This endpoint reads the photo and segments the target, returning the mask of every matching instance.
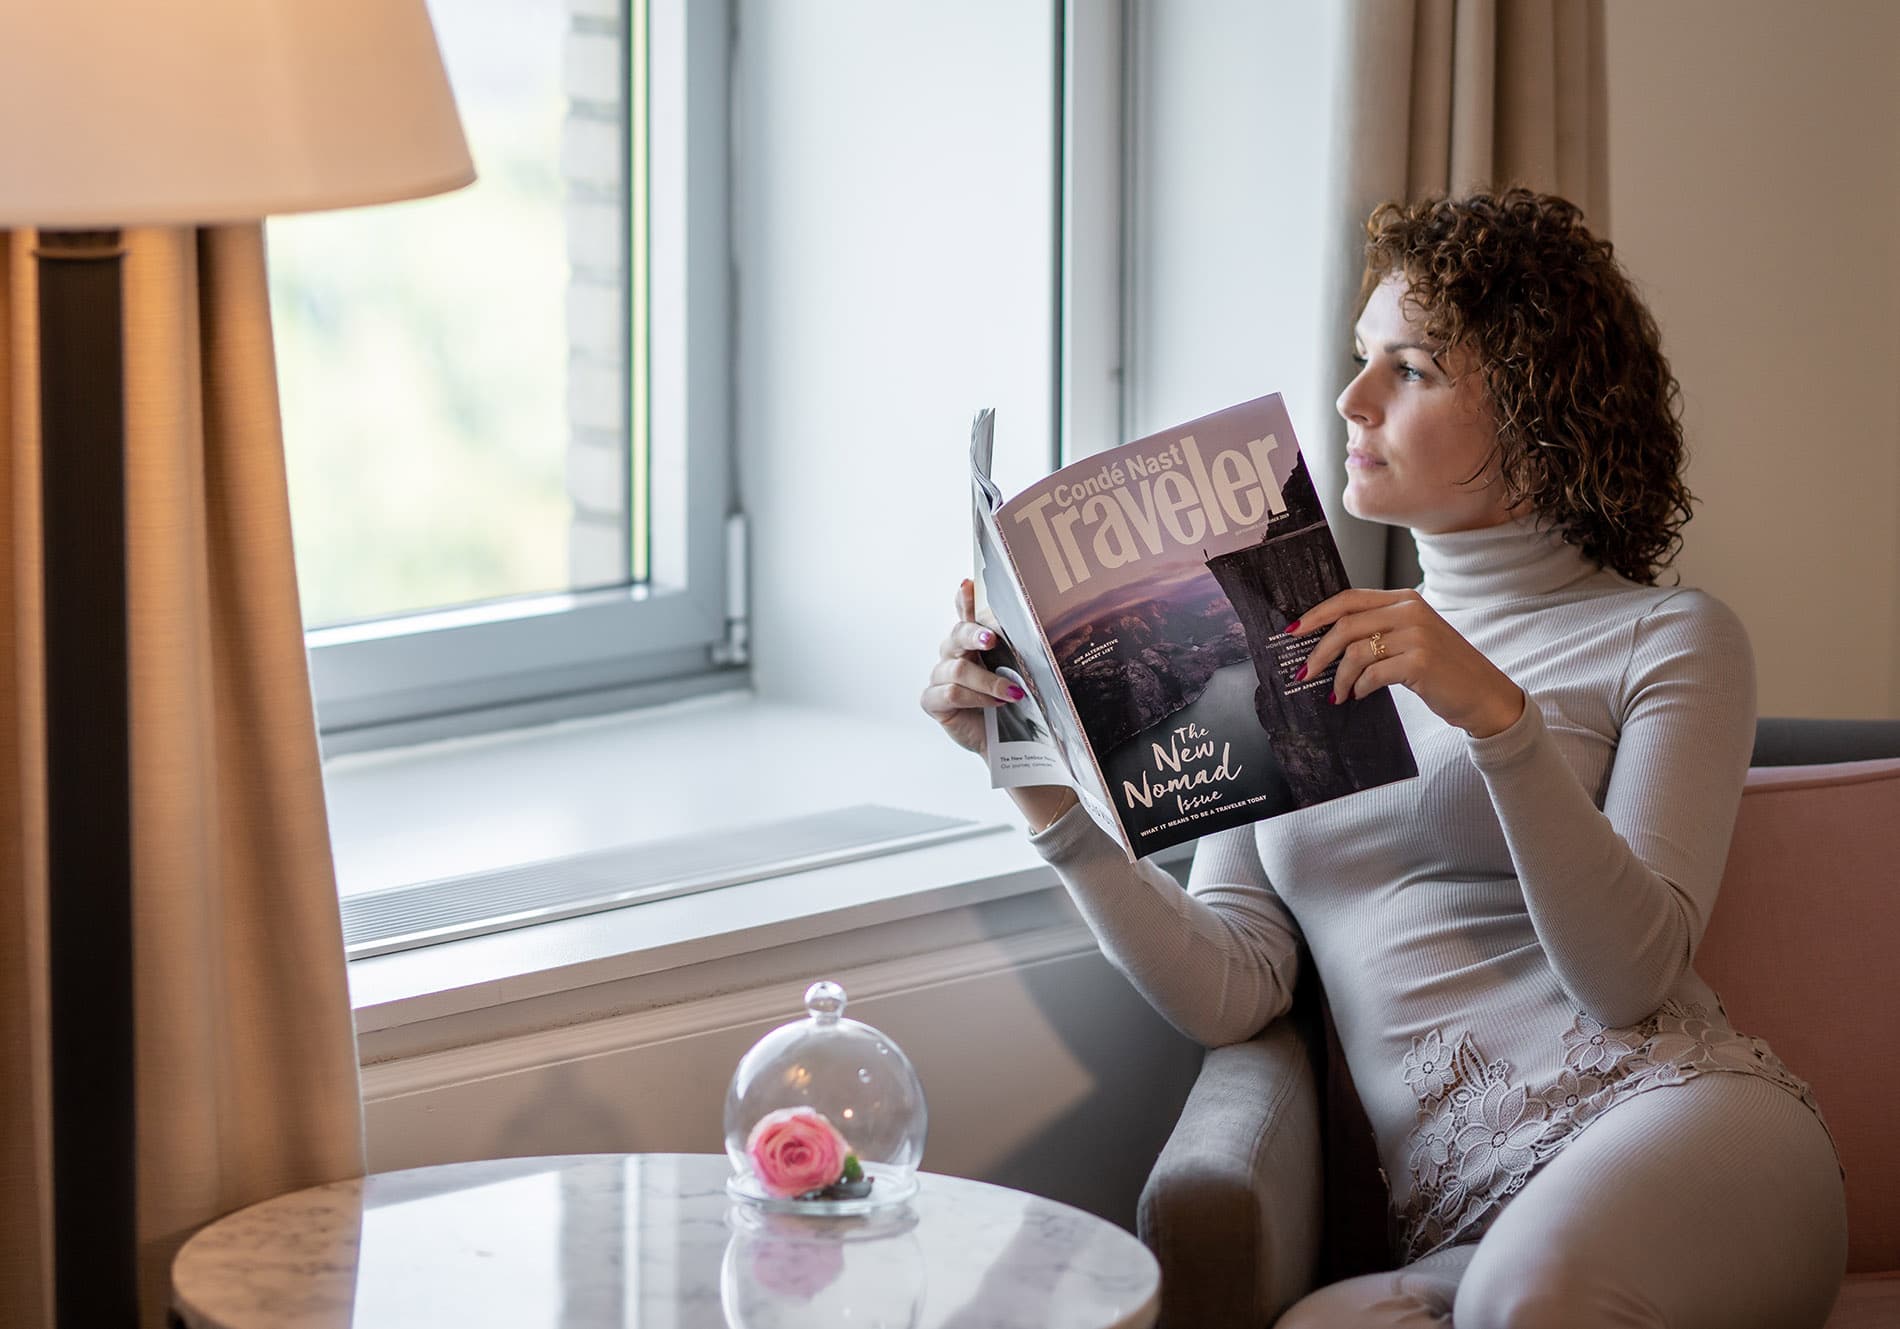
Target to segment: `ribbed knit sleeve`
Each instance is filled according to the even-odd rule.
[[[1610,1027],[1640,1022],[1664,1001],[1690,964],[1708,921],[1722,874],[1754,734],[1754,659],[1745,631],[1730,609],[1706,594],[1686,589],[1666,597],[1632,626],[1619,693],[1622,727],[1601,811],[1561,755],[1534,703],[1512,728],[1468,745],[1499,818],[1537,936],[1563,986],[1585,1012]]]
[[[1252,826],[1205,836],[1197,847],[1187,891],[1158,866],[1144,860],[1131,865],[1078,805],[1030,840],[1055,868],[1108,958],[1167,1020],[1188,1037],[1209,1047],[1246,1040],[1289,1007],[1297,974],[1300,937],[1296,923],[1269,884],[1256,848]]]

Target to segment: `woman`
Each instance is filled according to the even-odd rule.
[[[1565,201],[1516,190],[1376,210],[1368,225],[1365,303],[1353,333],[1360,370],[1336,402],[1348,432],[1346,509],[1362,518],[1412,528],[1425,576],[1418,591],[1349,590],[1312,608],[1296,627],[1316,640],[1309,673],[1337,664],[1336,705],[1391,687],[1421,775],[1200,842],[1185,894],[1152,864],[1129,865],[1061,787],[1013,791],[1043,855],[1057,868],[1109,957],[1174,1025],[1209,1046],[1247,1038],[1289,1007],[1303,941],[1323,978],[1354,1082],[1376,1131],[1404,1267],[1316,1291],[1286,1313],[1286,1327],[1454,1322],[1461,1329],[1498,1325],[1821,1326],[1845,1265],[1845,1207],[1836,1159],[1807,1089],[1760,1041],[1736,1033],[1690,962],[1715,900],[1755,725],[1752,651],[1735,615],[1703,592],[1656,584],[1688,516],[1677,393],[1654,323],[1609,252]],[[965,748],[982,744],[981,711],[1009,694],[974,656],[991,638],[972,618],[967,583],[922,705]]]

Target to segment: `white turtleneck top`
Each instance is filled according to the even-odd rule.
[[[1031,840],[1057,869],[1109,958],[1180,1031],[1209,1046],[1245,1040],[1288,1007],[1304,944],[1322,978],[1354,1084],[1372,1122],[1392,1196],[1397,1251],[1405,1260],[1477,1234],[1547,1158],[1619,1098],[1712,1070],[1760,1074],[1813,1101],[1761,1041],[1736,1034],[1691,963],[1717,893],[1755,731],[1753,655],[1732,611],[1699,590],[1644,587],[1596,567],[1556,537],[1518,521],[1484,530],[1418,538],[1425,601],[1524,690],[1528,704],[1513,727],[1480,740],[1444,723],[1403,687],[1391,690],[1419,766],[1419,777],[1208,837],[1198,845],[1186,892],[1152,863],[1130,864],[1078,807]]]

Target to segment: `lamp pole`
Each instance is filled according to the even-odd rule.
[[[136,1325],[138,1310],[132,852],[125,505],[121,250],[118,231],[44,231],[38,243],[47,851],[55,1312],[60,1327]]]

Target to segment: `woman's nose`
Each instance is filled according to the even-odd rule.
[[[1366,369],[1362,368],[1353,377],[1339,395],[1335,403],[1336,410],[1346,421],[1364,425],[1372,422],[1375,407],[1365,386]]]

